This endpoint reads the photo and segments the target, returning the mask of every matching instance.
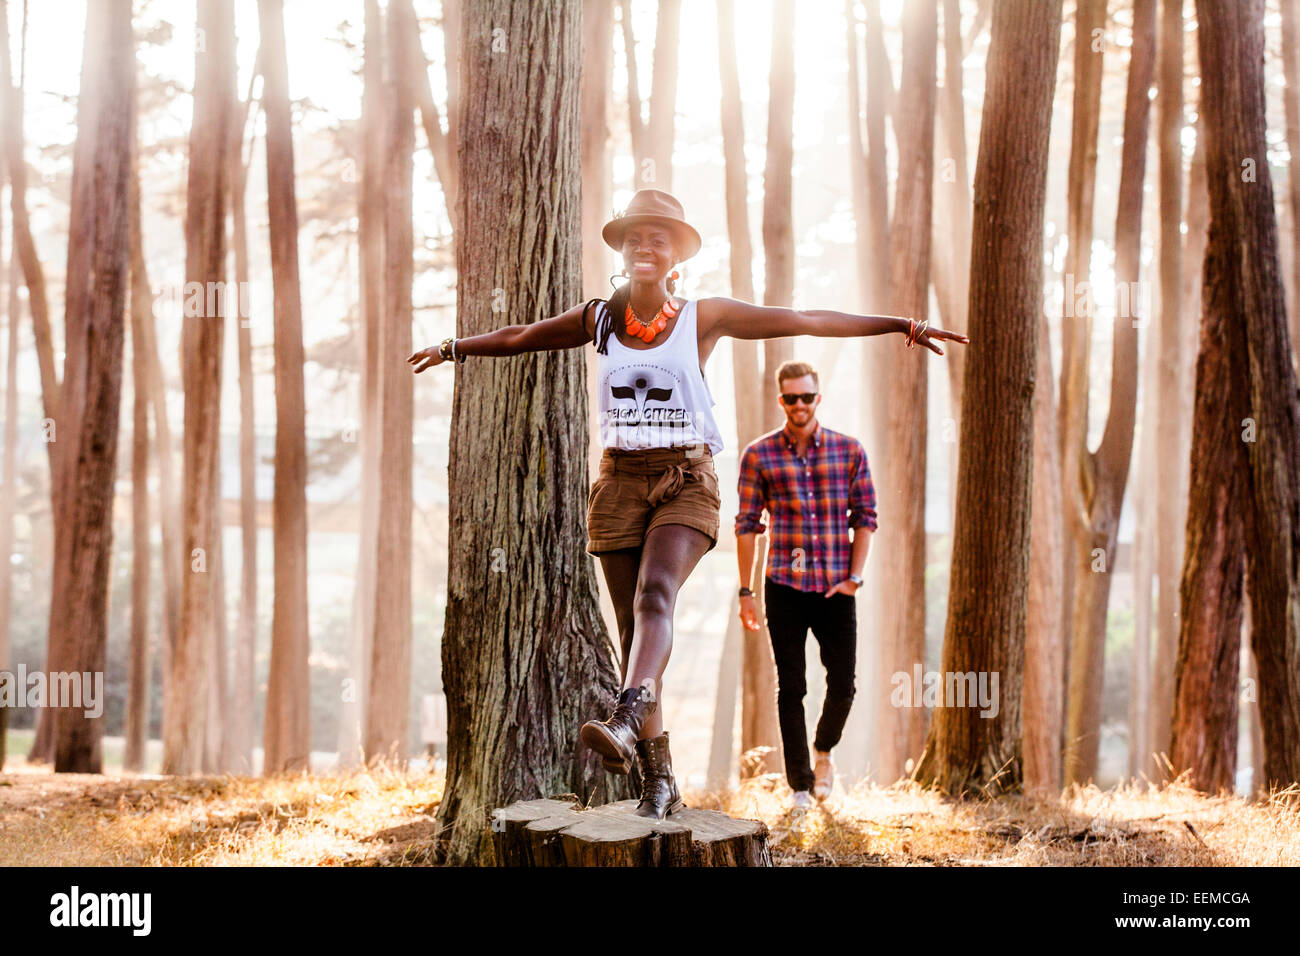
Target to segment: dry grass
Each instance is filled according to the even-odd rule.
[[[861,786],[797,818],[787,810],[790,793],[780,776],[766,774],[724,794],[686,793],[687,804],[765,821],[771,830],[774,861],[779,865],[940,865],[963,866],[1072,865],[1300,865],[1300,790],[1293,788],[1258,801],[1199,794],[1180,781],[1168,786],[1128,785],[1108,791],[1078,787],[1053,800],[1023,796],[957,801],[915,785]],[[0,865],[410,865],[431,863],[443,777],[380,769],[328,776],[166,778],[143,776],[59,775],[23,767],[0,778]]]

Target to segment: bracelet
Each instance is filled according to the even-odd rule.
[[[453,337],[451,347],[451,357],[458,363],[463,365],[466,360],[466,356],[463,354],[458,354],[456,348],[456,341]]]
[[[448,337],[441,342],[438,348],[438,353],[443,360],[448,361],[452,359],[452,355],[450,351],[454,342],[454,338]]]

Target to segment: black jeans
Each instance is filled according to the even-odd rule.
[[[855,694],[856,606],[855,596],[839,592],[828,598],[821,591],[804,591],[764,578],[764,596],[766,620],[773,649],[778,682],[778,712],[787,779],[793,791],[811,790],[815,777],[810,762],[803,702],[806,692],[805,642],[810,626],[819,645],[821,660],[827,671],[826,694],[813,745],[825,753],[839,742]]]

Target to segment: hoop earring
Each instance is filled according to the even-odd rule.
[[[611,285],[614,289],[616,291],[625,284],[616,283],[615,280],[619,275],[626,277],[627,275],[625,270],[617,274],[611,275],[609,279]]]

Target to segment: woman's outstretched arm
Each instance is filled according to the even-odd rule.
[[[510,356],[529,352],[575,348],[592,341],[593,333],[584,322],[583,305],[580,304],[555,317],[528,324],[507,326],[488,333],[458,338],[455,345],[457,354],[485,356]],[[411,354],[407,360],[418,374],[427,368],[443,363],[436,344]],[[596,310],[593,306],[589,313],[593,323]]]
[[[827,310],[798,310],[776,307],[764,307],[725,297],[701,299],[697,306],[704,321],[712,326],[715,336],[727,335],[741,339],[765,339],[799,335],[809,335],[825,337],[855,337],[893,333],[908,334],[912,326],[910,318],[897,316],[859,315]],[[916,336],[916,341],[940,355],[942,351],[931,339],[946,339],[965,344],[969,341],[965,335],[930,327]]]

